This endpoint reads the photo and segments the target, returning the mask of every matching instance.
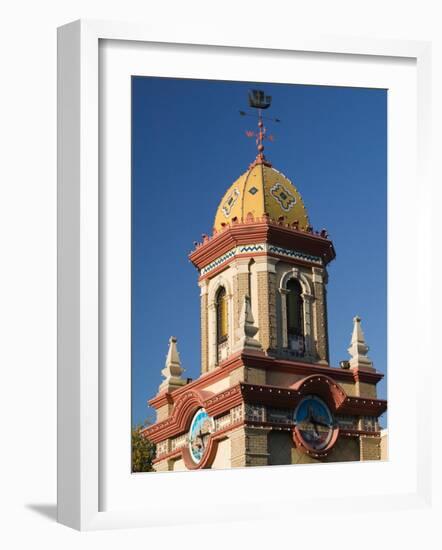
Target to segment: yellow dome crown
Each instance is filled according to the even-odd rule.
[[[308,215],[301,196],[291,181],[283,174],[274,168],[267,162],[255,162],[250,167],[248,171],[241,175],[230,187],[222,199],[218,207],[215,218],[214,229],[219,232],[227,225],[236,221],[240,222],[245,221],[251,214],[255,219],[267,216],[274,220],[283,219],[284,223],[289,224],[298,223],[299,229],[306,230],[309,225]]]

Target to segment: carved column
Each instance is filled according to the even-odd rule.
[[[217,308],[216,299],[217,293],[220,287],[224,287],[226,291],[228,314],[227,318],[228,326],[228,340],[223,345],[223,361],[231,352],[235,335],[233,319],[233,309],[234,296],[231,290],[231,286],[226,278],[221,275],[210,281],[208,288],[207,310],[208,326],[207,330],[208,334],[208,372],[217,367],[220,361],[218,355],[217,328]]]
[[[288,342],[287,319],[287,298],[288,290],[285,288],[279,288],[279,291],[281,299],[281,326],[282,348],[287,350],[288,346]]]
[[[315,329],[317,345],[317,352],[320,362],[328,365],[329,361],[328,334],[328,327],[326,301],[326,291],[325,287],[326,281],[326,274],[325,270],[318,268],[313,268],[313,280],[315,300]]]
[[[277,345],[277,331],[276,308],[276,264],[278,260],[266,257],[260,257],[255,259],[256,265],[256,271],[258,282],[258,324],[259,330],[258,337],[263,349],[266,351],[270,349],[276,349]]]
[[[304,324],[304,331],[305,351],[306,359],[311,359],[316,356],[316,352],[313,334],[312,317],[312,308],[314,297],[310,294],[304,292],[302,295],[304,309],[303,310],[304,314],[303,318]]]
[[[202,280],[199,284],[201,290],[200,295],[201,308],[200,312],[201,326],[201,370],[202,374],[206,373],[209,369],[209,348],[208,325],[208,284],[207,280]]]
[[[217,353],[217,335],[216,322],[217,324],[216,315],[216,304],[214,301],[208,304],[208,371],[212,370],[216,367],[218,362]]]
[[[231,344],[235,343],[237,330],[239,326],[239,319],[245,296],[250,296],[249,281],[249,258],[245,259],[237,259],[233,266],[234,271],[233,280],[233,331],[234,339]]]

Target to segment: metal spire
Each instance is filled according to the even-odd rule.
[[[250,107],[258,110],[258,129],[256,132],[252,130],[248,130],[245,132],[247,137],[255,137],[258,153],[252,166],[256,164],[263,164],[271,166],[270,162],[265,158],[264,151],[264,139],[273,142],[275,137],[271,134],[267,135],[267,129],[264,124],[264,119],[276,122],[280,122],[280,120],[276,118],[263,117],[262,112],[265,109],[269,108],[271,104],[271,96],[266,96],[264,92],[260,90],[251,90],[248,97]],[[242,111],[240,111],[240,115],[245,116],[252,116],[256,117],[256,115]]]

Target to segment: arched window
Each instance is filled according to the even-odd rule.
[[[228,338],[228,305],[226,291],[224,287],[221,287],[218,291],[216,297],[217,328],[217,343],[220,344],[226,342]]]
[[[296,353],[301,354],[304,352],[304,340],[303,317],[303,306],[302,289],[298,280],[294,279],[290,279],[287,284],[287,294],[286,303],[288,347]]]

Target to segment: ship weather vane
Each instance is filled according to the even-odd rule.
[[[273,135],[267,133],[267,129],[264,124],[264,120],[280,123],[280,119],[276,118],[264,117],[262,111],[267,109],[271,106],[272,97],[267,95],[261,90],[251,90],[248,96],[249,106],[253,109],[257,109],[258,114],[250,113],[241,110],[239,112],[241,116],[250,116],[258,118],[258,131],[248,130],[245,132],[246,136],[250,138],[255,137],[258,153],[255,163],[264,164],[269,164],[264,155],[264,140],[267,140],[271,142],[275,139]]]

